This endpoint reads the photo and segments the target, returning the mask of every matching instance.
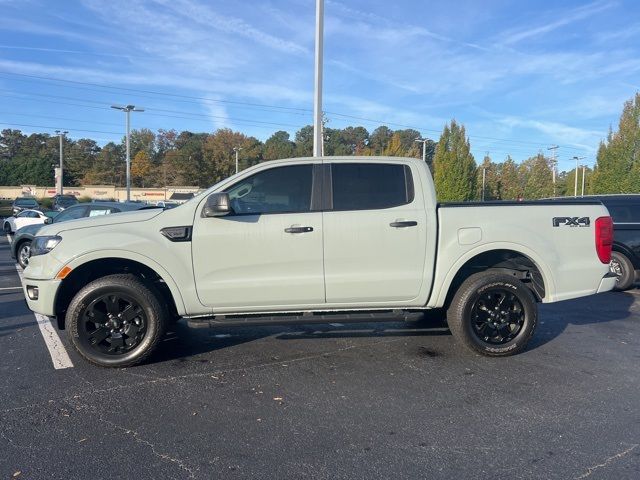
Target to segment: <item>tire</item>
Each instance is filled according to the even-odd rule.
[[[635,277],[635,272],[632,264],[626,255],[616,251],[613,251],[611,255],[610,270],[611,272],[616,274],[617,278],[614,290],[621,291],[629,289],[633,284]]]
[[[16,250],[16,258],[19,265],[24,269],[28,266],[31,246],[31,240],[25,240],[19,244]]]
[[[532,291],[521,282],[510,275],[488,271],[472,275],[464,281],[455,294],[447,312],[447,322],[456,342],[475,352],[488,356],[508,356],[521,352],[533,335],[537,324],[537,306]]]
[[[82,357],[93,364],[104,367],[129,367],[140,363],[147,359],[156,348],[165,331],[167,320],[166,311],[155,289],[132,274],[116,274],[103,277],[88,284],[75,295],[68,308],[66,315],[66,324],[71,342]]]

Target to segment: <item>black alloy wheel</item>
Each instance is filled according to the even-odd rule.
[[[532,336],[537,325],[537,309],[536,300],[530,288],[512,275],[489,270],[469,276],[458,288],[447,310],[447,323],[454,337],[458,343],[478,353],[489,356],[506,356],[515,354],[523,350]]]
[[[140,344],[145,335],[147,322],[146,316],[141,306],[132,297],[119,293],[114,293],[100,296],[91,302],[84,311],[81,324],[78,330],[80,341],[106,355],[120,355],[130,351]]]
[[[513,292],[500,287],[495,287],[484,291],[474,302],[471,313],[473,331],[479,339],[493,345],[502,345],[514,339],[521,330],[525,319],[524,307],[521,302]]]
[[[74,296],[67,310],[65,321],[70,339],[77,351],[89,362],[105,367],[129,367],[142,362],[150,356],[162,338],[167,324],[168,314],[161,295],[153,285],[132,274],[113,274],[95,280],[84,287]]]

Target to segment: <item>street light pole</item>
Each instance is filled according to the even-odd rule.
[[[58,177],[56,183],[56,193],[62,196],[63,192],[63,175],[64,171],[63,160],[63,138],[69,131],[64,131],[56,130],[55,132],[59,137],[59,172]]]
[[[426,142],[430,139],[426,138],[422,138],[420,137],[416,139],[415,138],[415,142],[422,143],[422,159],[426,164]]]
[[[579,160],[581,160],[585,158],[586,157],[581,157],[575,156],[572,158],[576,161],[575,174],[574,197],[577,197],[578,181],[578,164]]]
[[[234,147],[233,150],[235,153],[235,173],[238,173],[239,169],[239,151],[243,149],[240,147]]]
[[[315,42],[315,83],[314,110],[314,129],[313,156],[316,157],[322,156],[323,152],[322,145],[323,140],[322,127],[322,91],[323,57],[323,28],[324,0],[316,0],[316,19]]]
[[[136,109],[134,105],[128,105],[124,106],[112,105],[111,108],[115,109],[120,110],[126,113],[126,199],[128,203],[130,200],[130,165],[131,161],[130,156],[130,112],[144,112],[144,109]]]
[[[583,165],[582,167],[583,172],[582,179],[582,191],[581,196],[584,196],[585,184],[586,166],[587,165]]]
[[[485,185],[486,171],[486,167],[482,167],[482,200],[484,203],[485,199]]]
[[[556,195],[556,169],[557,159],[556,155],[557,153],[557,149],[560,147],[557,145],[553,145],[547,149],[553,151],[552,167],[552,171],[553,193],[554,198]]]

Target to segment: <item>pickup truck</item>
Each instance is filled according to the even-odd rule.
[[[190,325],[219,325],[330,322],[337,313],[351,320],[389,320],[389,312],[418,312],[428,309],[446,309],[448,326],[458,343],[486,356],[507,356],[524,350],[537,325],[537,302],[550,303],[611,290],[617,278],[609,271],[613,225],[606,209],[599,201],[464,203],[437,204],[433,181],[426,164],[416,159],[384,157],[328,157],[278,160],[261,163],[224,180],[172,210],[145,210],[57,223],[41,228],[31,245],[31,257],[22,284],[31,310],[56,319],[59,328],[66,328],[72,344],[85,359],[100,366],[122,367],[134,365],[148,358],[170,323],[186,316]]]

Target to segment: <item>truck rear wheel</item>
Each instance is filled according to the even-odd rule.
[[[132,274],[116,274],[101,278],[90,283],[80,290],[71,301],[66,316],[66,322],[71,342],[80,354],[90,362],[103,367],[129,367],[144,361],[157,346],[164,332],[166,323],[166,312],[154,289]]]
[[[611,255],[610,267],[610,271],[616,275],[616,284],[614,288],[616,290],[621,291],[629,289],[633,283],[635,275],[635,271],[631,262],[627,256],[614,250]]]
[[[456,341],[476,352],[489,356],[506,356],[515,354],[523,350],[535,331],[537,323],[537,305],[532,293],[523,283],[509,275],[487,271],[475,274],[466,279],[457,291],[447,312],[447,322]]]

